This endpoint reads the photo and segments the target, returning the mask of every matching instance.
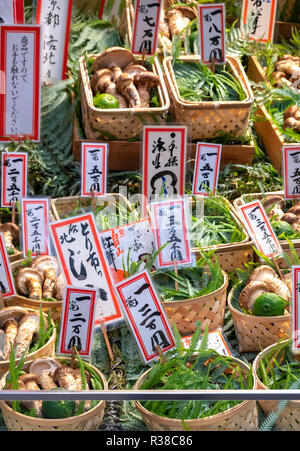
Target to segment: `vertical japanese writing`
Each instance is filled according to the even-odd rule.
[[[153,55],[156,51],[161,5],[161,1],[149,0],[138,0],[135,14],[131,50],[133,54],[144,54]]]
[[[221,63],[225,63],[225,4],[219,4],[217,5],[198,5],[198,11],[200,35],[201,59],[204,64],[207,64],[212,62]]]
[[[19,153],[14,153],[8,154],[4,152],[2,153],[1,178],[1,203],[2,207],[11,207],[12,203],[19,201],[26,196],[27,190],[27,154]]]
[[[97,145],[88,143],[82,143],[82,153],[81,157],[82,165],[82,183],[81,192],[83,196],[91,196],[92,193],[97,196],[106,195],[106,182],[107,166],[108,144],[101,144]]]
[[[250,34],[250,39],[257,39],[263,42],[267,41],[272,40],[273,36],[277,4],[277,0],[243,0],[243,8],[242,15],[244,24],[250,24],[251,29]]]
[[[285,198],[288,199],[296,198],[300,197],[300,146],[283,146],[283,166],[284,184]]]
[[[209,195],[211,193],[214,195],[216,191],[217,185],[220,162],[221,150],[222,146],[203,143],[198,143],[197,147],[194,173],[193,188],[193,194]]]
[[[48,215],[48,200],[46,199],[33,200],[29,199],[22,199],[22,212],[23,250],[25,257],[29,249],[31,250],[33,255],[49,255],[49,250]]]

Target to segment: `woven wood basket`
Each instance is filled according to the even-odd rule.
[[[275,424],[276,430],[287,431],[300,431],[300,401],[289,401],[289,402],[280,415]],[[258,376],[258,372],[259,364],[262,359],[276,344],[273,344],[262,351],[257,355],[253,363],[253,374],[254,380],[259,390],[269,390],[261,381]],[[274,400],[259,400],[259,404],[263,411],[268,415],[273,411],[277,410],[278,401]]]
[[[167,57],[163,59],[163,65],[167,87],[171,103],[171,112],[173,120],[179,123],[188,125],[192,141],[193,140],[212,139],[217,137],[221,131],[236,137],[240,137],[245,133],[248,128],[251,107],[253,103],[253,95],[245,73],[241,64],[237,58],[231,56],[227,56],[227,62],[233,75],[242,85],[247,98],[243,101],[213,102],[191,102],[183,100],[180,96],[174,73],[172,66],[172,57]],[[196,55],[194,56],[182,56],[177,59],[188,62],[200,61],[200,57]]]
[[[168,94],[161,69],[156,57],[152,66],[152,71],[159,76],[161,84],[158,88],[158,94],[160,107],[138,108],[129,108],[107,109],[106,110],[95,108],[93,104],[93,96],[86,64],[85,56],[82,56],[79,61],[80,69],[80,81],[81,99],[82,115],[86,138],[93,140],[109,140],[113,139],[126,140],[140,137],[144,124],[164,124],[166,115],[169,109],[170,103]],[[95,59],[100,55],[87,55],[91,58]],[[142,61],[138,58],[136,58],[137,63]]]
[[[232,304],[232,298],[234,290],[233,288],[229,293],[227,301],[229,309],[232,317],[239,346],[239,352],[256,351],[266,348],[272,344],[277,342],[281,339],[288,338],[291,334],[291,315],[289,314],[280,316],[268,317],[264,317],[245,314],[236,309]]]
[[[9,431],[96,431],[102,423],[106,402],[102,401],[90,410],[82,414],[68,418],[62,419],[52,419],[36,418],[21,414],[15,411],[4,401],[0,401],[0,407],[6,426]],[[95,367],[91,365],[93,369],[98,375],[101,378],[104,390],[108,390],[108,384],[103,374]],[[3,375],[1,382],[2,388],[5,382],[6,375]],[[31,362],[28,362],[25,367],[29,366]]]
[[[180,301],[166,302],[162,302],[163,307],[172,325],[174,322],[180,334],[184,336],[195,332],[196,328],[196,323],[198,320],[201,324],[201,328],[204,330],[207,324],[209,331],[215,330],[219,327],[223,327],[226,302],[226,292],[228,284],[228,275],[223,271],[224,279],[223,285],[217,290],[207,295],[196,298]]]
[[[193,420],[186,420],[185,423],[189,431],[255,431],[258,427],[258,415],[255,401],[246,400],[222,413],[204,418],[201,418]],[[154,414],[144,408],[139,402],[135,402],[135,406],[142,416],[142,418],[149,430],[154,431],[181,431],[185,430],[181,420],[177,419],[171,419]],[[150,369],[139,378],[134,387],[137,391],[147,377]],[[235,358],[232,358],[233,361],[239,364],[241,368],[248,369],[250,367],[243,362]],[[254,381],[254,390],[256,387]]]

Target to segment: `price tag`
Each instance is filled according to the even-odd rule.
[[[16,291],[15,289],[14,282],[10,266],[9,261],[8,253],[7,252],[3,233],[0,233],[0,289],[3,298],[7,298],[16,295]]]
[[[217,4],[197,4],[198,12],[200,40],[200,54],[202,64],[212,64],[213,62],[217,64],[224,64],[226,61],[226,54],[225,35],[226,31],[225,24],[225,3],[221,3]]]
[[[275,234],[267,216],[263,207],[260,201],[255,201],[239,207],[246,226],[259,251],[269,258],[271,258],[282,254],[282,250],[278,240]]]
[[[24,24],[24,0],[0,0],[0,24]]]
[[[143,216],[147,216],[147,206],[150,201],[161,200],[179,195],[185,195],[185,168],[187,141],[187,127],[183,126],[144,126],[143,135],[143,163],[142,168],[143,180],[142,184],[143,202],[142,208]]]
[[[210,331],[208,334],[208,349],[213,349],[219,353],[219,354],[227,356],[232,356],[225,338],[224,337],[220,329],[214,331]],[[181,339],[182,342],[185,349],[189,349],[190,347],[192,336],[186,336]],[[197,345],[195,349],[199,349],[201,344],[201,337]]]
[[[102,196],[106,194],[107,176],[108,145],[109,144],[82,143],[81,160],[82,179],[81,190],[81,196],[90,196],[94,193],[95,196]]]
[[[17,202],[27,195],[27,153],[19,153],[15,152],[11,153],[2,152],[1,173],[1,207],[11,207],[13,202]]]
[[[65,292],[65,296],[63,302],[61,327],[59,344],[57,354],[62,355],[71,354],[74,347],[76,347],[79,355],[86,357],[91,357],[92,342],[94,327],[94,320],[96,309],[97,289],[83,289],[83,288],[67,286]]]
[[[215,195],[217,187],[218,181],[219,171],[221,156],[222,144],[217,144],[197,143],[196,155],[195,164],[193,184],[193,195],[202,195],[207,196],[211,193]]]
[[[160,18],[162,2],[161,0],[137,0],[135,7],[135,14],[133,24],[133,34],[132,39],[131,52],[136,55],[152,55],[156,54],[158,35],[160,24]]]
[[[250,39],[255,40],[259,40],[262,42],[272,41],[273,39],[274,29],[276,16],[277,4],[277,0],[243,0],[242,15],[242,20],[245,25],[250,22],[251,28],[250,35]]]
[[[23,253],[26,258],[28,250],[32,251],[32,256],[43,255],[50,255],[49,234],[49,202],[48,198],[43,199],[41,198],[23,198],[21,202],[22,208],[22,224],[23,246]]]
[[[160,252],[157,259],[157,266],[160,268],[170,268],[174,266],[174,260],[176,260],[178,266],[189,266],[194,264],[194,260],[190,246],[190,239],[188,231],[187,210],[187,206],[184,199],[177,199],[168,201],[151,203],[151,221],[157,249],[159,249],[166,244],[167,244]]]
[[[136,340],[145,363],[147,363],[155,359],[159,356],[157,345],[164,353],[174,348],[175,344],[172,332],[166,316],[162,307],[155,289],[148,272],[145,270],[115,285],[115,289],[127,320],[130,328]]]
[[[99,325],[102,320],[107,323],[111,323],[122,319],[122,315],[114,292],[112,288],[112,284],[102,251],[95,223],[94,217],[91,213],[89,214],[73,217],[65,220],[55,222],[50,224],[50,229],[57,255],[59,259],[67,284],[73,286],[90,287],[94,287],[98,289],[98,298],[95,324]]]
[[[0,52],[1,56],[0,61],[0,72],[1,76],[0,97],[0,142],[5,142],[13,140],[24,140],[27,138],[34,141],[39,141],[40,125],[40,26],[34,25],[0,25],[0,41],[1,45]]]
[[[41,38],[42,46],[42,81],[51,82],[57,82],[66,78],[69,39],[72,13],[73,0],[56,1],[50,0],[38,0],[36,18],[36,23],[42,25],[42,34]]]
[[[115,228],[100,232],[100,242],[112,277],[115,282],[116,283],[124,279],[124,266],[126,272],[132,263],[133,262],[138,262],[155,251],[155,247],[154,238],[149,218],[146,219]],[[142,271],[144,264],[140,268]]]
[[[285,199],[294,199],[300,197],[300,144],[295,146],[283,146],[283,167],[284,189]]]

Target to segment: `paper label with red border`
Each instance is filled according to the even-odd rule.
[[[143,140],[142,191],[143,196],[142,207],[142,213],[144,217],[147,216],[147,206],[150,201],[155,201],[162,200],[176,196],[185,194],[185,169],[187,142],[187,126],[144,126],[143,131]]]
[[[13,202],[17,202],[27,195],[27,153],[19,153],[15,152],[11,153],[7,153],[3,151],[2,153],[1,166],[1,207],[11,207]]]
[[[300,321],[300,307],[299,303],[300,299],[300,266],[292,266],[292,325],[293,329],[292,334],[292,348],[294,353],[300,353],[300,331],[299,327]]]
[[[215,144],[201,143],[197,143],[196,153],[194,173],[193,184],[193,195],[198,195],[209,196],[210,194],[215,195],[217,188],[220,164],[221,157],[222,145],[220,144]]]
[[[23,198],[21,202],[22,218],[23,255],[26,256],[28,251],[32,251],[32,256],[43,255],[50,255],[49,230],[49,198]]]
[[[225,20],[226,16],[225,5],[223,2],[218,4],[197,4],[198,12],[199,31],[200,39],[200,52],[201,62],[204,64],[211,64],[213,61],[217,64],[224,64],[226,61],[226,33]]]
[[[245,26],[250,20],[251,27],[250,36],[249,36],[251,40],[258,40],[262,42],[273,41],[274,30],[276,17],[277,5],[277,0],[243,0],[242,13],[242,21]]]
[[[7,24],[24,24],[24,0],[0,0],[0,24],[4,23]]]
[[[95,289],[85,289],[77,287],[67,286],[65,292],[62,309],[62,315],[59,344],[57,353],[60,355],[66,355],[71,354],[74,347],[76,347],[79,355],[86,357],[91,357],[93,333],[94,331],[94,319],[96,310],[97,290]]]
[[[112,287],[112,283],[101,247],[93,214],[90,213],[59,221],[50,224],[50,229],[57,255],[67,284],[72,286],[93,287],[98,288],[98,298],[96,316],[96,326],[102,320],[107,323],[112,323],[122,319],[122,314],[119,305]]]
[[[117,283],[125,278],[124,271],[124,265],[125,267],[125,272],[133,262],[138,262],[149,255],[155,252],[155,245],[154,238],[151,226],[150,219],[148,218],[142,220],[100,232],[100,241],[107,264],[110,270],[111,276],[115,283]],[[144,264],[141,264],[140,270],[144,269]],[[152,269],[155,270],[155,265]]]
[[[114,287],[127,320],[129,326],[135,338],[144,361],[147,363],[157,358],[159,354],[156,348],[158,345],[164,353],[175,348],[175,344],[173,334],[165,313],[148,272],[145,270],[121,282]]]
[[[300,145],[288,146],[283,146],[282,150],[283,154],[283,171],[284,187],[284,191],[285,199],[293,199],[300,198]]]
[[[3,298],[7,298],[13,296],[17,294],[15,288],[12,272],[10,266],[8,254],[7,252],[4,238],[3,233],[0,233],[0,289]]]
[[[36,25],[0,25],[0,74],[2,74],[0,82],[0,142],[5,142],[13,140],[24,140],[27,138],[34,141],[39,141],[40,127],[40,26]]]
[[[174,261],[176,258],[178,266],[189,266],[194,264],[194,259],[191,251],[189,231],[188,228],[188,209],[186,201],[183,199],[177,199],[168,201],[151,203],[151,222],[157,250],[164,246],[165,246],[160,252],[157,258],[157,264],[158,268],[172,268],[174,265]]]
[[[133,31],[131,48],[131,52],[136,55],[155,55],[157,48],[157,43],[159,31],[162,0],[137,0],[135,7],[135,12],[133,24]]]
[[[219,353],[219,354],[227,356],[232,356],[225,338],[224,337],[221,331],[221,330],[218,329],[214,331],[210,331],[208,334],[208,349],[213,349]],[[186,336],[181,339],[182,342],[185,349],[189,349],[190,347],[192,336]],[[198,350],[201,344],[201,337],[196,348]]]
[[[42,34],[41,38],[42,46],[42,81],[50,81],[55,82],[66,79],[68,51],[73,0],[54,1],[52,0],[38,0],[36,18],[36,23],[42,25]]]
[[[109,144],[102,143],[96,144],[83,142],[81,149],[81,194],[83,197],[88,196],[92,196],[92,189],[95,196],[102,196],[106,194],[107,178],[108,145]]]
[[[269,258],[271,258],[282,254],[282,250],[279,242],[276,236],[270,223],[266,213],[260,201],[259,200],[243,205],[239,207],[246,227],[260,252]]]

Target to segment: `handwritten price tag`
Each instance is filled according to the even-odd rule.
[[[28,250],[32,251],[32,256],[43,255],[49,255],[50,251],[49,240],[49,201],[47,198],[43,199],[35,199],[29,198],[25,199],[23,198],[21,203],[22,207],[22,223],[23,245],[23,253],[26,257]]]
[[[300,353],[300,327],[299,329],[300,321],[300,310],[299,306],[300,306],[299,302],[300,298],[299,299],[300,291],[300,266],[293,266],[292,269],[292,313],[293,333],[292,348],[294,353]]]
[[[300,197],[300,145],[296,146],[283,146],[283,167],[284,189],[285,199],[294,199]]]
[[[93,191],[95,196],[102,196],[106,194],[107,176],[108,144],[82,143],[81,162],[82,175],[81,194],[83,196],[91,196]]]
[[[15,152],[11,153],[2,152],[1,171],[1,207],[11,207],[12,203],[20,200],[27,195],[27,153],[19,153]]]
[[[24,22],[24,0],[0,0],[0,25],[1,23],[10,24],[23,24]]]
[[[161,0],[137,0],[135,7],[135,13],[133,25],[133,34],[132,39],[131,52],[136,55],[154,55],[156,52],[158,35],[160,24],[161,4],[162,4]]]
[[[208,335],[208,349],[212,349],[216,350],[219,354],[227,356],[231,356],[232,355],[230,351],[227,343],[221,331],[219,329],[215,331],[210,331]],[[188,349],[190,348],[191,340],[192,336],[186,336],[181,339],[181,340],[183,344],[184,348]],[[200,335],[200,339],[196,348],[198,349],[200,347],[201,343],[201,337]]]
[[[217,144],[197,143],[196,155],[195,164],[193,184],[193,195],[202,195],[206,196],[210,195],[210,191],[214,196],[217,188],[218,181],[220,162],[221,157],[222,145],[221,144]]]
[[[226,55],[225,34],[226,30],[225,25],[225,18],[226,14],[225,9],[225,4],[221,3],[219,4],[202,4],[198,5],[198,14],[200,38],[200,42],[201,62],[204,64],[211,64],[213,61],[217,64],[222,64],[226,62]]]
[[[274,28],[276,16],[277,4],[277,0],[243,0],[242,15],[242,20],[245,26],[250,21],[252,28],[250,34],[250,39],[256,40],[260,40],[262,42],[273,41]]]

